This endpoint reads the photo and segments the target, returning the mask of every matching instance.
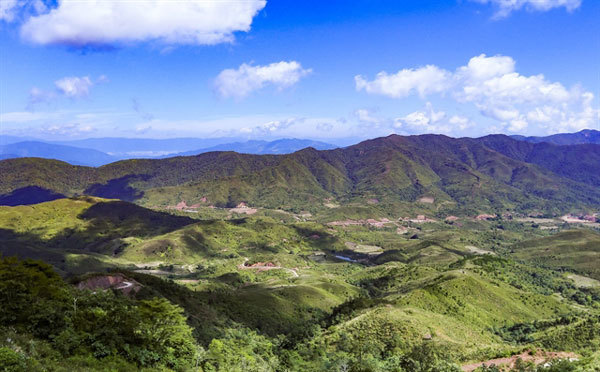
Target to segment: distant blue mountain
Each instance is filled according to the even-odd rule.
[[[545,142],[560,145],[590,144],[600,144],[600,131],[587,129],[574,133],[564,133],[547,136],[539,137],[532,136],[528,137],[517,135],[511,136],[512,138],[533,143],[540,143]]]
[[[337,148],[338,146],[318,141],[302,139],[278,139],[280,140],[270,141],[252,140],[244,142],[238,142],[222,144],[207,148],[184,152],[175,155],[180,156],[186,156],[197,155],[202,153],[218,151],[234,151],[239,153],[252,154],[287,154],[295,152],[308,147],[312,147],[318,150],[327,150]]]
[[[119,159],[102,152],[92,149],[88,149],[42,142],[36,141],[26,141],[0,146],[0,158],[31,157],[36,157],[60,160],[75,165],[98,166],[113,162]]]
[[[33,141],[48,142],[46,141],[42,141],[38,139],[31,137],[20,136],[0,135],[0,146],[16,143],[18,142]]]
[[[78,140],[61,141],[52,143],[70,146],[98,150],[121,159],[136,158],[148,158],[170,156],[168,155],[203,148],[210,147],[225,143],[239,141],[239,138],[229,138],[225,137],[204,139],[200,138],[183,138],[161,139],[112,138],[93,138]]]
[[[284,139],[273,141],[253,141],[226,143],[204,148],[181,152],[177,146],[188,147],[196,144],[209,143],[224,139],[212,139],[208,140],[188,138],[161,140],[111,138],[107,139],[91,139],[75,141],[65,141],[61,144],[52,142],[32,141],[24,141],[0,146],[0,160],[4,159],[24,157],[36,157],[60,160],[74,165],[99,166],[120,160],[135,158],[163,158],[175,156],[189,156],[212,151],[232,151],[250,154],[288,154],[308,147],[312,147],[318,150],[324,150],[336,148],[336,146],[322,142],[302,139]],[[110,154],[93,148],[79,147],[85,144],[111,150],[120,150]],[[80,146],[65,145],[65,143],[75,143]]]

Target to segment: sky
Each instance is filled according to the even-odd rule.
[[[177,137],[240,137],[252,139],[309,138],[338,143],[393,134],[439,133],[455,137],[475,137],[493,133],[540,135],[600,128],[600,0],[350,0],[309,1],[269,0],[0,0],[0,134],[59,140],[100,137],[170,138]]]

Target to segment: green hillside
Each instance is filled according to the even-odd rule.
[[[600,280],[600,233],[586,230],[574,230],[564,232],[541,239],[531,240],[525,241],[514,246],[514,257],[548,267],[576,272]]]
[[[306,149],[290,155],[244,155],[228,152],[155,160],[127,160],[92,169],[44,159],[15,159],[0,162],[1,201],[0,212],[0,307],[0,357],[0,361],[18,366],[16,371],[66,371],[72,368],[88,371],[380,371],[460,371],[463,365],[518,355],[575,355],[579,361],[559,363],[564,370],[586,372],[599,365],[600,276],[597,267],[600,236],[595,223],[559,219],[563,212],[597,213],[600,193],[593,178],[553,170],[553,162],[528,161],[522,148],[501,147],[504,138],[477,140],[430,136],[391,136],[328,152]],[[148,336],[155,325],[147,315],[155,311],[179,320],[164,324],[165,333],[180,335],[173,339]],[[570,155],[559,160],[568,164],[577,158]],[[39,259],[51,265],[19,259]],[[22,310],[31,302],[33,310]],[[525,371],[542,371],[543,366]]]
[[[5,204],[10,204],[14,193],[26,187],[37,186],[45,190],[66,195],[82,194],[133,201],[141,205],[163,207],[175,205],[184,199],[189,205],[195,204],[233,207],[243,201],[253,206],[301,211],[324,212],[328,200],[342,206],[363,205],[369,200],[378,200],[370,209],[390,215],[390,209],[409,211],[414,209],[413,203],[424,198],[432,202],[419,205],[426,210],[448,214],[463,214],[494,213],[503,211],[560,213],[600,203],[600,192],[596,186],[595,167],[581,164],[595,164],[596,145],[590,149],[572,146],[553,163],[537,160],[516,150],[498,153],[499,140],[487,137],[480,140],[452,138],[434,135],[404,137],[394,135],[335,150],[319,151],[310,148],[288,155],[245,155],[227,152],[154,160],[126,160],[96,168],[76,167],[58,161],[39,159],[12,159],[0,161],[0,191]],[[512,141],[522,147],[537,145],[516,141],[506,137],[505,141]],[[562,169],[577,169],[570,174]],[[548,153],[544,158],[553,158]]]
[[[0,253],[45,260],[71,284],[120,275],[140,288],[126,295],[116,288],[96,298],[61,281],[44,266],[7,259],[3,273],[14,282],[15,268],[25,265],[30,271],[33,288],[43,288],[36,270],[44,271],[65,295],[40,299],[38,308],[68,309],[66,324],[48,320],[57,313],[42,311],[35,323],[51,322],[46,334],[27,327],[34,315],[23,315],[19,328],[5,328],[15,320],[1,320],[0,333],[13,343],[0,341],[0,349],[33,371],[43,363],[57,370],[76,365],[91,371],[171,368],[175,370],[193,370],[180,363],[176,368],[165,350],[153,360],[141,359],[144,351],[115,344],[110,339],[129,340],[132,325],[119,323],[115,311],[139,311],[157,298],[180,308],[194,338],[193,352],[176,357],[195,361],[205,370],[322,371],[350,367],[357,371],[457,371],[460,365],[519,353],[532,349],[577,353],[585,357],[580,364],[583,371],[594,363],[593,349],[600,341],[596,317],[600,304],[600,287],[581,285],[579,279],[592,267],[564,248],[587,256],[596,248],[598,234],[590,230],[564,231],[553,234],[516,220],[478,221],[464,218],[455,223],[434,222],[400,225],[409,231],[400,235],[395,224],[378,228],[361,225],[330,225],[298,219],[296,215],[266,210],[253,215],[202,214],[165,213],[122,201],[80,196],[26,206],[0,207]],[[80,310],[97,314],[113,314],[114,321],[98,317],[104,330],[113,330],[109,338],[95,334],[97,342],[82,341],[79,349],[66,342],[91,326],[72,313],[74,297]],[[563,253],[560,267],[525,256],[529,249],[545,251],[549,246]],[[34,344],[38,350],[58,350],[52,353],[36,354],[28,345]],[[152,342],[144,340],[146,349],[158,350]],[[13,292],[0,290],[0,296],[13,296]]]

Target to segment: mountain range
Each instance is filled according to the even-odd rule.
[[[100,166],[120,160],[136,158],[163,158],[167,157],[196,155],[201,153],[215,151],[232,151],[251,154],[285,154],[294,152],[307,147],[313,147],[319,149],[331,149],[337,147],[323,142],[301,139],[281,139],[273,141],[260,141],[256,140],[220,143],[227,140],[232,141],[236,138],[205,139],[207,140],[190,138],[159,140],[146,140],[110,138],[59,142],[28,141],[11,142],[18,137],[13,137],[0,142],[8,143],[0,147],[0,159],[28,157],[37,157],[64,161],[73,165]],[[191,146],[192,150],[179,152],[182,149],[189,149]],[[200,146],[210,146],[205,148]]]
[[[207,138],[140,139],[128,138],[93,138],[65,141],[45,141],[29,137],[22,137],[2,135],[0,139],[0,159],[6,159],[22,157],[37,157],[60,160],[74,165],[99,166],[120,160],[139,158],[160,158],[197,155],[202,153],[216,151],[231,151],[248,154],[288,154],[309,147],[319,150],[333,149],[339,146],[319,141],[304,139],[280,139],[272,141],[258,140],[244,140],[233,137]],[[600,144],[600,131],[592,130],[585,130],[575,133],[565,133],[542,137],[511,136],[520,141],[535,143],[548,143],[560,145],[587,144]]]
[[[502,135],[489,136],[477,139],[465,138],[457,139],[439,135],[401,136],[391,135],[344,148],[320,151],[310,147],[287,155],[254,155],[231,152],[211,152],[198,155],[156,159],[123,160],[96,168],[76,166],[60,161],[35,158],[12,159],[0,161],[0,197],[7,204],[25,188],[35,186],[46,193],[68,195],[82,194],[132,201],[145,206],[172,206],[184,200],[189,204],[200,204],[229,207],[245,202],[255,206],[296,210],[327,210],[329,205],[378,209],[381,213],[419,208],[436,214],[501,213],[508,211],[546,213],[557,213],[600,204],[599,172],[600,146],[593,144],[565,146],[524,142]]]
[[[600,131],[596,130],[585,129],[575,133],[563,133],[546,136],[536,137],[538,136],[524,136],[514,135],[513,138],[529,142],[538,143],[545,142],[560,145],[587,144],[600,144]]]

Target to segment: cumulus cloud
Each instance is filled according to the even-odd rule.
[[[415,69],[403,69],[394,74],[389,74],[385,72],[378,73],[374,80],[368,81],[361,75],[355,76],[356,89],[359,91],[364,89],[367,93],[384,95],[396,98],[402,98],[410,95],[416,92],[421,96],[433,93],[442,92],[447,89],[450,79],[450,74],[444,70],[432,65],[427,66]]]
[[[44,90],[37,87],[32,88],[29,93],[28,104],[28,108],[32,108],[39,103],[46,103],[61,97],[76,99],[84,98],[89,96],[92,87],[98,84],[108,82],[108,78],[104,75],[101,75],[95,82],[87,76],[81,77],[66,77],[59,79],[54,82],[55,90]]]
[[[369,110],[365,109],[359,109],[354,112],[355,117],[357,118],[359,122],[363,123],[372,124],[379,124],[382,120],[374,116],[373,115]]]
[[[555,8],[559,8],[563,7],[570,12],[578,8],[581,4],[581,0],[471,0],[479,3],[488,4],[493,4],[497,9],[495,17],[499,18],[508,16],[512,12],[523,8],[532,11],[547,11]]]
[[[90,1],[70,0],[58,0],[56,6],[39,14],[31,15],[21,27],[21,34],[23,38],[37,44],[57,44],[73,46],[95,46],[121,44],[150,41],[157,41],[168,45],[183,44],[214,44],[233,41],[236,31],[249,31],[254,17],[266,4],[265,0],[226,1],[214,0],[182,0],[178,1],[166,0],[147,0],[125,1],[94,0]],[[6,19],[13,18],[15,11],[15,0],[1,0],[0,14]],[[31,2],[21,1],[20,6]]]
[[[59,92],[66,97],[73,98],[80,98],[89,96],[89,91],[93,84],[89,77],[85,76],[86,77],[66,77],[55,81],[55,85]]]
[[[247,64],[243,64],[237,69],[227,69],[222,71],[215,80],[215,89],[218,94],[223,97],[229,97],[242,98],[255,91],[269,85],[282,89],[289,87],[295,84],[303,77],[311,73],[312,69],[306,69],[302,68],[301,64],[295,61],[282,61],[263,66],[254,66]]]
[[[457,127],[463,126],[463,130],[469,122],[469,119],[454,115],[449,119],[444,111],[435,111],[431,103],[427,102],[424,110],[420,111],[416,111],[405,116],[395,119],[394,124],[395,127],[414,132],[445,133],[449,133],[454,129],[453,125]]]
[[[0,20],[8,21],[9,22],[13,20],[15,16],[15,13],[17,9],[17,0],[4,0],[0,1]]]
[[[457,102],[473,104],[483,116],[496,120],[513,132],[522,131],[532,124],[545,128],[550,132],[579,130],[598,126],[599,110],[593,107],[594,95],[578,86],[567,88],[560,83],[550,81],[541,74],[529,76],[522,75],[516,71],[515,61],[509,56],[487,56],[483,54],[472,58],[465,66],[461,66],[453,72],[447,71],[434,66],[428,66],[427,70],[434,71],[438,79],[432,79],[430,74],[414,74],[424,69],[410,70],[401,70],[398,74],[390,75],[384,72],[378,74],[375,80],[369,82],[361,78],[356,78],[356,86],[359,90],[364,88],[368,93],[385,95],[394,98],[401,98],[411,94],[417,94],[423,97],[435,93],[449,93]],[[390,76],[406,76],[411,75],[411,79],[389,79]]]
[[[304,119],[292,118],[281,120],[273,120],[254,127],[244,127],[239,130],[244,134],[251,135],[267,136],[275,134],[296,124],[304,121]]]

